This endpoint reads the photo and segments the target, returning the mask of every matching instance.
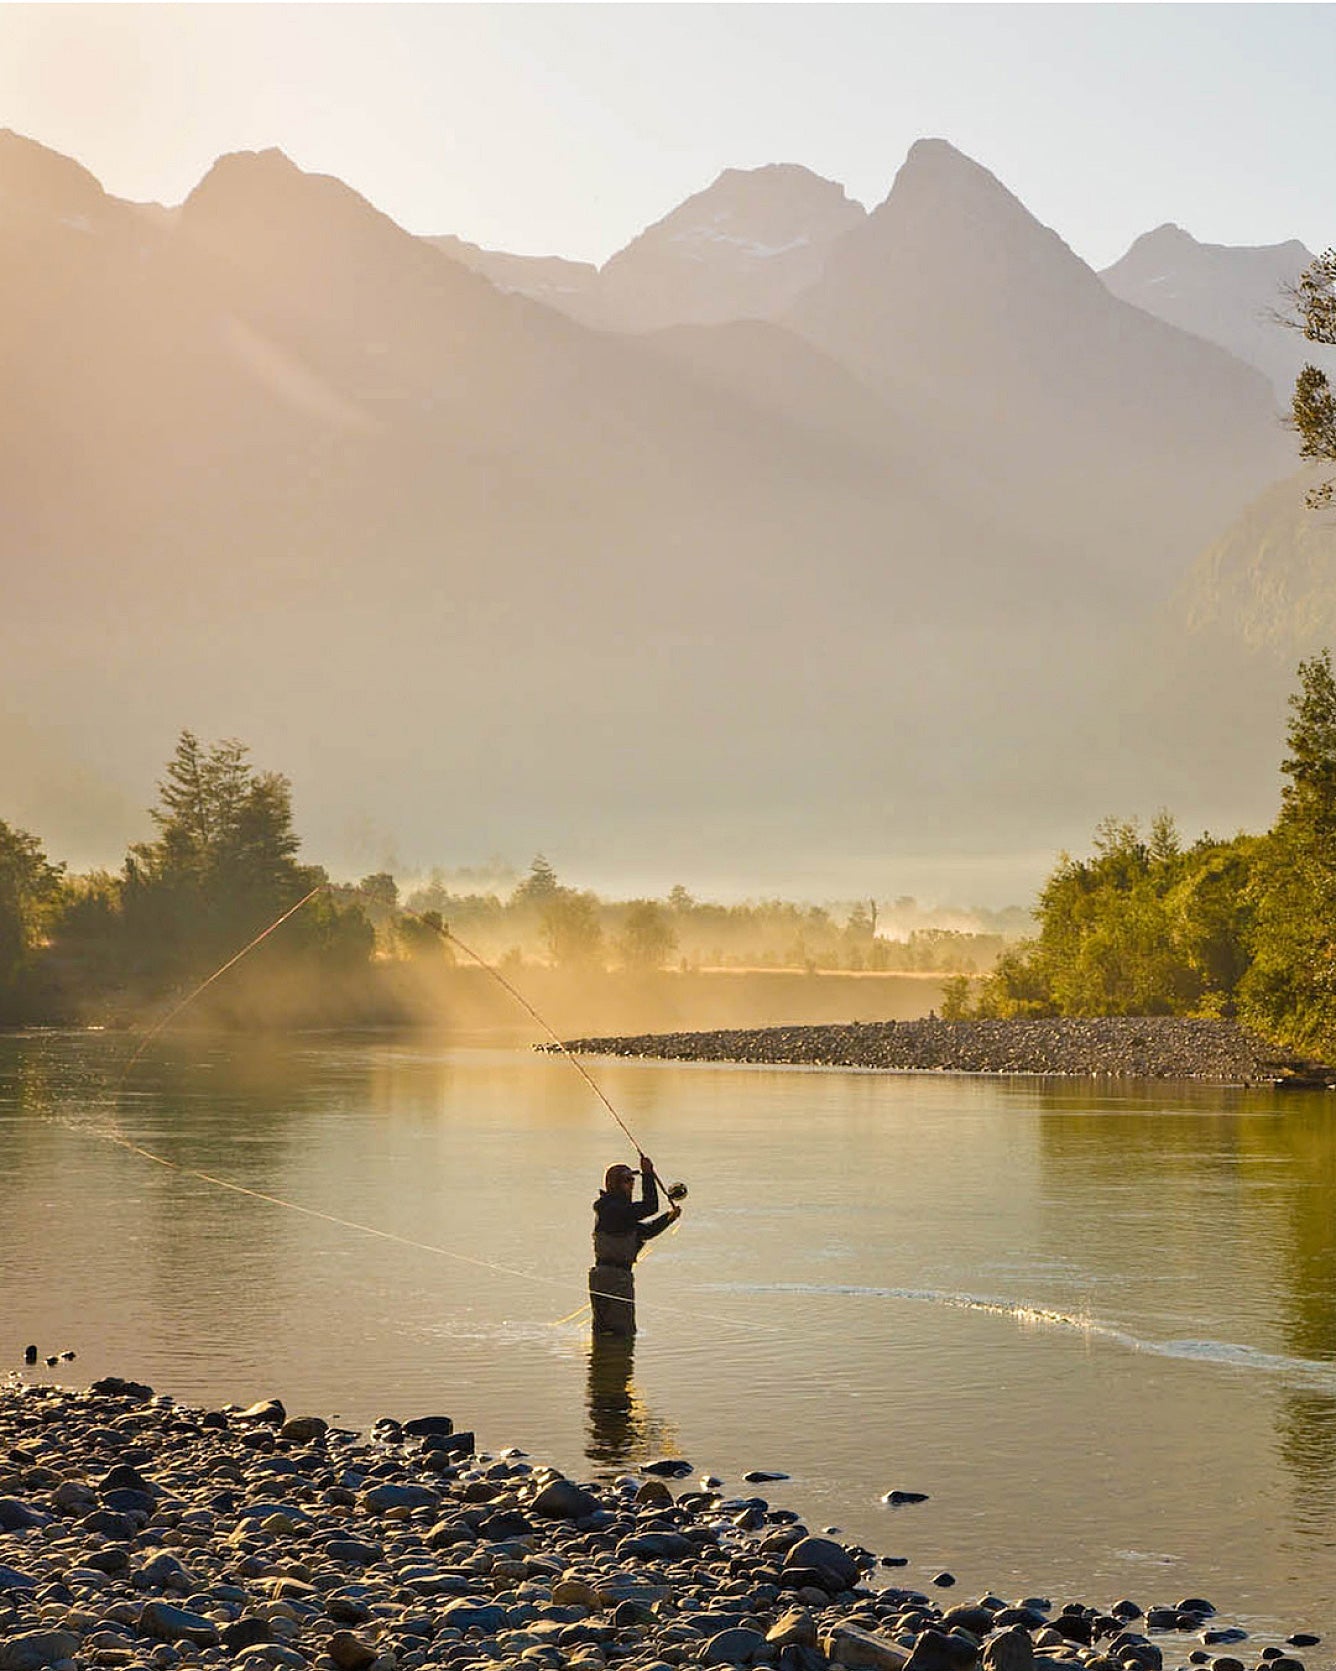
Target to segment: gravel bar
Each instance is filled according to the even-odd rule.
[[[513,1450],[482,1454],[446,1415],[379,1421],[366,1436],[332,1428],[318,1415],[289,1417],[280,1400],[212,1410],[184,1407],[141,1384],[108,1377],[84,1392],[16,1382],[0,1388],[0,1671],[211,1671],[217,1667],[291,1671],[669,1671],[692,1666],[755,1666],[790,1671],[1163,1671],[1191,1665],[1226,1671],[1305,1671],[1294,1651],[1321,1641],[1309,1631],[1236,1657],[1246,1631],[1217,1621],[1210,1601],[1195,1595],[1143,1608],[1127,1597],[1102,1607],[1038,1596],[952,1602],[953,1574],[936,1573],[930,1594],[886,1584],[885,1569],[907,1563],[810,1533],[794,1513],[754,1496],[730,1496],[681,1458],[665,1458],[611,1482],[575,1482]]]
[[[1173,1017],[1055,1018],[951,1021],[931,1019],[573,1039],[565,1047],[577,1053],[679,1060],[989,1074],[1197,1079],[1238,1084],[1286,1084],[1323,1089],[1336,1074],[1316,1063],[1282,1051],[1232,1021]]]

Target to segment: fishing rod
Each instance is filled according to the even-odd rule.
[[[418,920],[433,928],[447,943],[456,946],[498,982],[548,1036],[555,1048],[569,1061],[603,1105],[643,1160],[644,1152],[634,1135],[610,1100],[579,1059],[525,996],[479,953],[460,939],[447,925],[430,916],[418,916]],[[667,1184],[651,1165],[651,1172],[657,1186],[671,1202],[679,1202],[687,1198],[689,1192],[686,1183]]]
[[[582,1063],[524,995],[491,964],[434,916],[406,912],[435,930],[446,943],[456,946],[491,976],[528,1013],[580,1075],[643,1159],[644,1151],[616,1108]],[[122,1085],[154,1039],[211,985],[225,974],[330,884],[322,881],[314,886],[183,998],[145,1034],[122,1068],[117,1086]],[[657,1186],[671,1202],[678,1203],[687,1198],[689,1188],[683,1183],[667,1184],[651,1165],[651,1173]]]

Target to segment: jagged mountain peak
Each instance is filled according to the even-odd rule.
[[[930,263],[985,262],[989,281],[1026,289],[1040,277],[1085,288],[1097,283],[1093,273],[1056,232],[1043,224],[995,174],[944,139],[929,136],[912,144],[885,200],[870,215],[864,237],[871,243],[907,253],[916,247]]]
[[[0,201],[16,202],[29,209],[45,209],[55,214],[87,212],[106,204],[106,194],[95,176],[74,159],[10,129],[4,127],[0,132]]]
[[[753,169],[726,168],[708,187],[686,199],[610,259],[600,274],[601,303],[607,323],[625,329],[644,330],[684,323],[717,323],[734,318],[774,318],[819,275],[831,244],[866,218],[864,207],[848,197],[843,187],[799,164],[775,164]]]

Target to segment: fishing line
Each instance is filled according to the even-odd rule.
[[[137,1143],[118,1131],[65,1120],[58,1122],[83,1135],[93,1135],[162,1168],[205,1183],[319,1221],[453,1261],[547,1287],[568,1288],[567,1281],[474,1256],[310,1207],[171,1160]],[[774,1333],[783,1332],[770,1325],[672,1306],[656,1306],[657,1310],[697,1320],[713,1322],[737,1328]],[[580,1315],[583,1307],[558,1322],[565,1323]],[[595,1297],[617,1299],[625,1296],[597,1293]]]
[[[100,1138],[155,1165],[221,1189],[348,1230],[542,1286],[567,1287],[565,1281],[466,1254],[332,1214],[178,1163],[134,1142],[118,1130],[61,1121],[70,1129]],[[204,991],[267,938],[329,884],[317,884],[198,985],[152,1027],[123,1065],[112,1095],[119,1095],[129,1074],[154,1039]],[[480,955],[442,925],[430,924],[494,977],[542,1028],[585,1080],[633,1145],[642,1153],[634,1136],[589,1072],[524,996]],[[747,1330],[772,1333],[782,1332],[772,1326],[668,1305],[657,1308],[666,1313]],[[571,1322],[589,1308],[583,1305],[551,1327]],[[592,1292],[592,1297],[617,1299],[623,1296]],[[656,1181],[669,1193],[656,1174]]]
[[[419,918],[430,925],[449,943],[454,944],[496,980],[522,1007],[548,1036],[557,1049],[576,1069],[640,1155],[644,1153],[638,1141],[607,1096],[582,1063],[522,993],[503,976],[500,971],[464,942],[446,925],[437,923],[428,918]],[[670,1199],[677,1199],[655,1170],[655,1181]]]
[[[328,884],[321,882],[314,887],[190,992],[149,1030],[123,1066],[117,1085],[118,1091],[132,1069],[155,1038],[209,986],[229,970],[299,910]]]

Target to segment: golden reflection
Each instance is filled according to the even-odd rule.
[[[1048,1200],[1061,1212],[1068,1246],[1085,1197],[1105,1202],[1111,1184],[1153,1193],[1159,1205],[1154,1220],[1160,1256],[1179,1270],[1198,1264],[1206,1281],[1212,1252],[1229,1249],[1229,1266],[1251,1285],[1253,1306],[1274,1321],[1275,1348],[1305,1365],[1336,1365],[1336,1131],[1330,1095],[1176,1085],[1168,1098],[1110,1087],[1043,1090],[1034,1099],[1047,1115],[1041,1124],[1041,1154]],[[1276,1391],[1275,1416],[1278,1451],[1292,1474],[1298,1522],[1326,1526],[1336,1499],[1336,1398],[1319,1389],[1283,1383]],[[1139,1216],[1127,1221],[1133,1237],[1145,1227]]]
[[[648,1408],[633,1378],[635,1338],[596,1335],[591,1338],[587,1387],[588,1436],[586,1446],[586,1458],[603,1469],[621,1469],[654,1453],[666,1453],[675,1449],[675,1434],[671,1425]]]

